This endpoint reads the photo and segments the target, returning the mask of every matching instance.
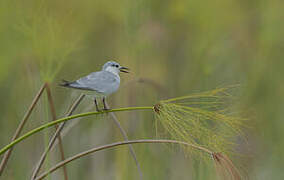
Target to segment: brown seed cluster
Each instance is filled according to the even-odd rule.
[[[161,114],[160,113],[161,104],[157,103],[159,104],[154,105],[154,110],[157,114]]]

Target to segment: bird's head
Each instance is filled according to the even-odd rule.
[[[119,72],[129,73],[128,68],[120,66],[120,64],[114,61],[107,61],[109,62],[105,63],[102,69],[102,70],[107,71],[108,71],[115,74],[119,74]]]

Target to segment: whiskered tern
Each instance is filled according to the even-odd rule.
[[[72,88],[81,90],[86,91],[84,92],[89,91],[88,94],[93,94],[94,96],[94,101],[96,108],[97,111],[99,111],[97,100],[97,98],[102,98],[103,103],[104,107],[104,110],[108,110],[105,102],[105,98],[109,95],[117,91],[119,87],[120,83],[120,78],[119,74],[120,72],[129,73],[128,68],[120,66],[120,64],[114,61],[108,61],[108,62],[104,64],[101,71],[93,72],[90,74],[77,80],[73,81],[65,81],[64,79],[62,84],[59,84],[64,87]]]

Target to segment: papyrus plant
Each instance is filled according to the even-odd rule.
[[[238,114],[234,113],[233,106],[234,97],[230,94],[232,87],[220,88],[202,93],[198,93],[190,95],[161,101],[155,105],[155,112],[157,131],[158,135],[163,136],[169,136],[173,139],[204,147],[216,152],[229,153],[229,154],[234,152],[235,142],[236,137],[239,137],[242,133],[242,126],[244,126],[244,118],[241,118]],[[188,153],[196,155],[200,155],[200,151],[196,151],[189,147],[185,147]],[[159,123],[163,127],[163,131],[159,129]]]

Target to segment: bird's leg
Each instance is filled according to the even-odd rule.
[[[103,98],[102,102],[103,100],[104,110],[110,110],[107,106],[105,101],[105,97],[103,97]]]
[[[95,96],[94,101],[96,108],[97,112],[99,112],[100,111],[98,107],[98,104],[96,98]]]

